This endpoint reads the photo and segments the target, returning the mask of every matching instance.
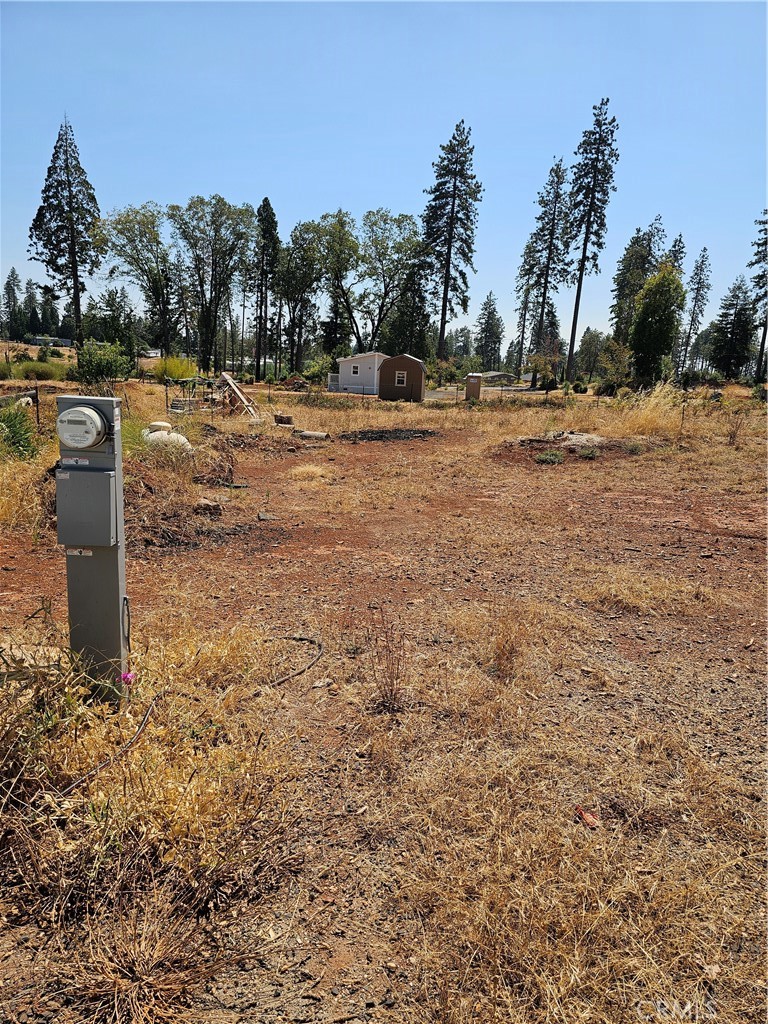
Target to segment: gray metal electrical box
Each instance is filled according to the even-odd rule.
[[[90,546],[102,546],[111,547],[117,543],[117,533],[116,473],[112,471],[86,470],[66,470],[58,469],[56,475],[57,538],[59,544],[75,547]]]
[[[57,537],[66,552],[70,647],[82,656],[84,666],[92,678],[106,681],[102,695],[114,698],[122,693],[123,675],[127,670],[130,617],[126,589],[121,428],[121,399],[62,395],[58,399],[57,431],[60,442],[60,456],[56,476]]]

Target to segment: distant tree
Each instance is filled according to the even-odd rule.
[[[660,215],[658,215],[645,230],[637,228],[620,259],[613,279],[614,285],[612,292],[614,299],[611,309],[611,315],[614,338],[618,344],[624,345],[628,343],[636,311],[636,299],[649,277],[657,271],[661,264],[665,234]]]
[[[257,301],[255,354],[256,378],[260,379],[260,361],[263,354],[265,368],[267,358],[270,300],[278,265],[281,244],[278,232],[277,218],[269,199],[265,197],[256,211],[257,228],[255,261],[256,271],[256,295]]]
[[[661,257],[661,263],[667,263],[674,267],[681,277],[686,254],[686,247],[681,234],[679,234],[674,238],[670,247]]]
[[[2,310],[4,331],[9,339],[15,341],[22,340],[24,333],[24,324],[20,305],[21,281],[15,267],[11,267],[3,288],[3,305]]]
[[[242,258],[253,228],[254,212],[250,205],[234,206],[216,194],[207,199],[200,196],[193,196],[184,207],[175,204],[168,207],[168,214],[178,243],[185,251],[187,272],[194,288],[197,311],[197,326],[199,337],[199,362],[205,373],[211,369],[212,356],[214,373],[220,370],[216,340],[221,320],[227,313],[233,277]]]
[[[713,367],[727,378],[736,378],[749,362],[752,355],[754,340],[757,328],[754,301],[745,277],[740,276],[722,300],[715,324],[711,342],[711,360]]]
[[[761,337],[755,370],[755,379],[763,382],[766,378],[765,356],[766,348],[766,335],[768,331],[768,209],[764,209],[762,218],[757,219],[755,223],[758,228],[758,235],[753,244],[754,254],[747,266],[756,270],[752,278],[754,298],[758,323],[761,327]]]
[[[423,231],[427,258],[432,269],[434,292],[440,311],[437,351],[438,360],[445,360],[445,335],[448,316],[455,316],[456,305],[466,314],[468,306],[468,281],[466,267],[474,272],[473,262],[478,203],[482,199],[483,186],[474,174],[473,163],[474,148],[470,142],[471,129],[466,128],[463,119],[456,126],[449,142],[440,146],[441,154],[433,164],[435,183],[424,192],[430,196],[423,215]]]
[[[380,350],[389,355],[407,354],[425,360],[434,354],[430,344],[431,320],[422,265],[416,263],[407,276],[397,302],[382,328]]]
[[[602,384],[612,389],[616,389],[626,383],[630,378],[633,353],[630,347],[619,342],[614,337],[608,337],[602,347],[598,359],[598,367],[602,380]]]
[[[337,358],[350,355],[353,337],[352,327],[347,313],[345,304],[336,292],[332,291],[329,296],[328,313],[327,318],[320,322],[321,342],[323,353]],[[397,354],[393,352],[389,354]]]
[[[579,348],[576,354],[576,365],[580,373],[587,376],[587,382],[590,383],[598,367],[600,357],[608,339],[603,332],[587,327],[582,336]]]
[[[281,247],[275,285],[279,298],[285,305],[287,316],[285,331],[288,342],[288,371],[293,372],[301,368],[306,335],[311,331],[315,315],[314,298],[324,277],[323,254],[324,230],[316,221],[298,223],[292,230],[289,242]],[[282,309],[278,315],[278,322],[282,321]],[[280,334],[281,327],[278,323],[276,334]]]
[[[515,284],[515,295],[519,304],[516,308],[518,315],[517,327],[511,368],[519,381],[522,374],[523,360],[527,338],[535,304],[536,255],[533,240],[529,238],[524,248]]]
[[[45,336],[57,337],[60,320],[54,293],[49,286],[43,286],[40,311],[41,323],[41,333]]]
[[[616,119],[608,116],[608,97],[593,108],[593,126],[584,133],[575,155],[579,158],[571,171],[571,185],[569,201],[571,221],[570,232],[575,244],[582,244],[575,271],[576,292],[566,367],[566,378],[571,382],[574,378],[574,350],[584,273],[595,273],[599,272],[598,255],[605,245],[606,211],[611,192],[616,191],[613,182],[615,165],[620,157],[615,145],[615,136],[619,126]]]
[[[700,371],[707,367],[712,367],[712,348],[716,325],[713,320],[709,325],[698,332],[690,347],[689,356],[689,367],[695,371]]]
[[[28,279],[25,286],[25,293],[23,301],[23,307],[26,332],[34,336],[38,336],[41,331],[40,306],[40,302],[35,283],[30,279]]]
[[[351,215],[342,210],[322,216],[320,223],[325,232],[324,260],[327,273],[327,286],[330,294],[338,296],[344,304],[360,353],[368,348],[376,349],[382,328],[398,301],[421,254],[422,245],[415,219],[407,214],[394,215],[386,208],[365,212],[359,231]]]
[[[484,371],[500,370],[501,358],[501,346],[504,335],[504,323],[498,312],[495,296],[490,292],[482,304],[475,331],[477,353],[481,358]]]
[[[530,241],[534,272],[534,286],[538,307],[538,317],[536,329],[532,339],[532,352],[541,352],[545,336],[553,337],[544,329],[552,294],[568,279],[571,266],[569,254],[570,245],[567,182],[567,171],[561,158],[551,168],[544,189],[540,192],[537,200],[540,209]],[[534,366],[531,388],[536,387],[537,371]]]
[[[109,276],[122,275],[139,288],[145,301],[149,315],[156,326],[157,340],[163,356],[172,354],[181,316],[176,297],[174,283],[174,255],[164,236],[167,221],[166,212],[157,203],[149,202],[137,207],[129,206],[113,213],[101,222],[107,253],[116,261],[110,269]]]
[[[684,371],[687,361],[691,340],[698,332],[704,310],[706,306],[711,286],[710,279],[710,263],[707,248],[704,247],[695,261],[687,286],[688,305],[687,328],[681,345],[678,350],[677,369],[678,376]]]
[[[685,292],[677,269],[669,264],[663,264],[660,270],[649,278],[637,297],[636,303],[637,307],[630,338],[634,359],[636,376],[642,381],[655,381],[662,378],[662,359],[670,357],[679,329],[680,320],[685,302]]]
[[[83,276],[93,274],[101,262],[101,249],[97,229],[100,213],[95,193],[81,165],[71,125],[65,118],[58,135],[42,192],[42,201],[30,228],[30,257],[43,263],[51,279],[71,297],[75,344],[79,350],[83,344],[81,296],[85,289]]]

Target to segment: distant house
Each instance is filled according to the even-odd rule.
[[[381,365],[389,357],[379,352],[369,352],[354,356],[338,358],[339,374],[328,374],[328,390],[332,391],[372,395],[377,395],[379,390],[379,369]]]
[[[397,401],[399,400],[420,402],[424,401],[426,389],[426,366],[421,360],[409,355],[399,355],[384,359],[379,370],[379,397],[383,400]]]

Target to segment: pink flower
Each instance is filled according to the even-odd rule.
[[[132,685],[135,679],[135,672],[125,672],[121,674],[121,682],[124,686],[129,687]]]

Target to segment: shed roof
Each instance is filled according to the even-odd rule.
[[[345,357],[337,357],[337,363],[340,363],[348,361],[359,361],[367,357],[374,356],[380,357],[382,359],[390,358],[383,353],[375,351],[363,353]]]
[[[419,364],[426,373],[426,364],[421,360],[411,355],[403,353],[387,358],[394,359],[407,359]]]

